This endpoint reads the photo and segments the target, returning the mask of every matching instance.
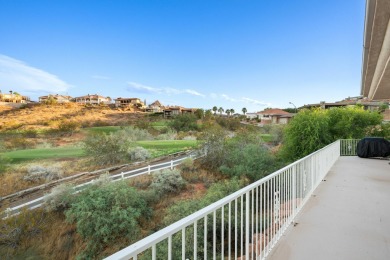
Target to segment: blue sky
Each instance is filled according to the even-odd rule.
[[[4,92],[11,90],[27,95],[36,100],[38,96],[53,93],[67,94],[77,96],[96,93],[114,98],[121,97],[138,97],[150,103],[158,99],[165,105],[178,105],[208,109],[216,106],[239,111],[245,106],[249,112],[259,111],[267,107],[292,107],[288,102],[293,102],[296,106],[323,101],[335,101],[360,94],[360,83],[365,0],[359,0],[278,0],[261,0],[253,1],[237,0],[157,1],[141,0],[89,1],[0,0],[0,90]]]

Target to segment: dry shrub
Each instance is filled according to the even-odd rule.
[[[4,248],[4,250],[9,257],[20,251],[26,241],[34,240],[38,237],[42,236],[42,233],[49,227],[47,224],[49,218],[47,214],[41,209],[32,211],[30,210],[24,209],[18,215],[5,219],[1,219],[0,232],[0,246]]]
[[[135,187],[139,189],[145,189],[149,187],[152,182],[152,176],[147,174],[144,174],[130,179],[129,183],[130,185]]]
[[[41,180],[50,181],[59,179],[63,177],[63,171],[59,167],[53,166],[46,167],[39,165],[35,165],[28,167],[28,174],[22,179],[35,182]]]
[[[23,190],[33,186],[38,185],[43,183],[43,181],[41,181],[34,183],[27,181],[23,180],[23,175],[24,177],[25,173],[17,170],[12,172],[9,172],[5,173],[0,176],[0,196],[4,196]]]

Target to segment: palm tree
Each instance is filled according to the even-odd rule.
[[[230,113],[233,115],[235,112],[235,110],[234,109],[230,109]]]
[[[225,111],[229,118],[231,112],[231,111],[232,110],[228,109]]]
[[[217,106],[214,106],[212,109],[212,111],[214,112],[214,116],[218,110]]]
[[[245,107],[241,109],[243,110],[242,111],[244,115],[246,114],[247,110]]]
[[[219,107],[218,111],[220,114],[221,116],[222,114],[224,111],[225,110],[221,107]]]

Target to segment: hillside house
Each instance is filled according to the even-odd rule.
[[[11,103],[28,103],[30,102],[30,98],[27,96],[23,96],[16,92],[10,91],[8,95],[8,93],[2,93],[0,90],[0,102]]]
[[[258,113],[246,113],[245,115],[247,119],[251,120],[256,119],[260,118],[259,117]]]
[[[171,117],[188,113],[192,114],[194,113],[196,109],[180,107],[181,106],[171,106],[173,107],[168,107],[164,108],[163,113],[164,111],[164,117],[168,118]]]
[[[111,98],[109,97],[104,97],[97,94],[91,95],[89,94],[85,96],[76,97],[71,100],[73,101],[80,104],[96,104],[94,105],[103,104],[110,104],[111,102]]]
[[[163,111],[164,107],[161,103],[160,101],[156,100],[156,101],[149,105],[145,110],[147,112],[152,112],[156,113],[161,112]]]
[[[58,103],[69,103],[72,98],[71,96],[55,94],[56,95],[53,95],[49,94],[51,95],[41,96],[39,98],[39,102],[41,103],[45,103],[49,101],[51,99],[55,100]]]
[[[356,98],[348,98],[341,101],[333,102],[329,102],[321,101],[320,103],[310,104],[305,105],[301,108],[316,108],[327,109],[335,107],[344,107],[356,105],[360,105],[364,107],[364,109],[372,111],[378,110],[379,107],[384,103],[385,103],[389,104],[389,100],[379,100],[377,101],[359,97],[354,97]]]
[[[267,109],[263,111],[257,113],[261,122],[262,125],[269,124],[287,124],[291,119],[294,115],[281,109],[276,108],[274,109]]]
[[[115,100],[115,107],[123,107],[134,106],[138,108],[145,108],[145,104],[138,98],[124,98],[120,97],[116,99]]]

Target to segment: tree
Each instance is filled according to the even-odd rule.
[[[121,162],[126,156],[127,150],[130,146],[128,139],[124,136],[120,135],[117,133],[112,133],[108,134],[104,133],[102,134],[97,134],[88,136],[84,142],[83,147],[86,154],[90,156],[93,161],[98,164],[101,165],[113,164]]]
[[[246,114],[247,110],[245,107],[241,109],[243,110],[242,111],[244,115]]]
[[[233,115],[235,112],[235,110],[234,109],[230,109],[230,113]]]
[[[214,106],[212,109],[212,111],[214,112],[214,116],[218,110],[217,106]]]
[[[217,169],[221,166],[224,159],[224,141],[227,135],[227,133],[218,125],[212,125],[204,131],[200,137],[201,140],[203,141],[201,147],[201,151],[207,155],[199,159],[205,167],[213,169]]]
[[[218,111],[220,114],[221,116],[222,114],[224,111],[225,110],[221,107],[219,107]]]
[[[204,117],[205,111],[202,109],[198,109],[195,111],[195,115],[198,119],[202,119]]]
[[[232,110],[228,109],[225,111],[228,116],[230,116],[231,111]]]
[[[205,116],[204,114],[205,118],[206,119],[210,119],[212,117],[212,113],[210,109],[209,109],[205,111]]]
[[[199,128],[196,122],[197,120],[196,116],[192,114],[183,114],[181,115],[176,116],[169,122],[169,126],[175,130],[178,131],[185,131],[198,130]]]
[[[382,117],[378,112],[373,112],[367,111],[360,107],[333,108],[326,110],[319,109],[307,110],[301,110],[286,127],[284,133],[284,140],[282,150],[283,157],[289,160],[296,160],[313,152],[325,146],[338,139],[343,139],[354,138],[358,139],[365,136],[368,127],[380,124]]]

